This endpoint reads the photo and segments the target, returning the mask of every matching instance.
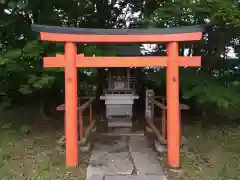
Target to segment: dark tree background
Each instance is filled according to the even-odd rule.
[[[239,56],[240,50],[240,2],[229,0],[217,0],[213,1],[205,0],[179,0],[171,1],[153,0],[149,1],[139,0],[71,0],[66,1],[54,0],[6,0],[0,2],[0,100],[2,109],[25,103],[37,104],[46,111],[52,106],[54,106],[64,101],[64,82],[62,69],[43,69],[42,64],[42,57],[53,55],[56,53],[63,53],[63,44],[52,44],[39,41],[38,34],[32,32],[30,25],[34,23],[52,25],[87,28],[132,28],[136,27],[140,28],[185,26],[190,25],[208,24],[202,41],[195,43],[182,43],[180,53],[183,53],[183,49],[187,49],[188,55],[201,55],[203,58],[201,68],[181,68],[181,98],[191,103],[204,114],[211,112],[215,112],[220,115],[234,120],[239,119],[240,99],[240,78],[239,74],[240,62]],[[102,69],[79,69],[79,93],[83,96],[88,94],[99,96],[101,92],[106,70]],[[163,92],[165,81],[165,69],[137,69],[136,72],[138,81],[144,82],[144,87],[147,86]],[[83,52],[87,55],[113,55],[112,46],[86,45],[82,44],[78,46],[78,52]],[[164,55],[164,45],[157,45],[149,55]]]

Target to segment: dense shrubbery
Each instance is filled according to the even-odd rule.
[[[39,42],[37,34],[33,33],[30,28],[31,23],[80,27],[103,28],[122,27],[126,25],[126,19],[130,22],[130,26],[153,27],[159,27],[204,24],[209,24],[205,34],[204,40],[199,43],[188,43],[181,46],[181,50],[186,47],[190,55],[201,55],[203,58],[203,65],[201,69],[181,69],[181,90],[185,98],[194,98],[199,104],[211,104],[220,114],[235,118],[239,117],[238,113],[240,97],[239,59],[240,5],[239,1],[222,0],[210,1],[206,0],[192,1],[185,1],[179,0],[166,2],[157,0],[147,1],[142,4],[138,1],[133,1],[129,0],[123,1],[112,1],[108,4],[108,0],[81,0],[72,1],[42,0],[30,0],[26,1],[8,0],[0,5],[0,76],[1,85],[0,94],[2,105],[7,104],[18,97],[38,91],[47,91],[54,88],[56,92],[63,89],[63,82],[62,69],[46,70],[42,68],[42,56],[47,55],[51,55],[64,50],[62,44],[52,44]],[[94,45],[89,46],[79,45],[78,50],[88,55],[97,54],[107,54],[109,49],[105,46],[100,48]],[[99,78],[87,75],[86,70],[80,70],[79,74],[81,81],[80,90],[85,88],[85,83],[98,84]],[[162,78],[158,78],[163,71],[162,70],[151,77],[156,84],[161,84]],[[230,45],[235,51],[235,57],[227,57]],[[139,18],[131,15],[126,15],[126,12],[136,12],[141,10]],[[157,53],[164,53],[161,45],[156,48]],[[99,73],[98,77],[103,77]],[[118,2],[118,6],[114,5]]]

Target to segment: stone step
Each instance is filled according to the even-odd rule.
[[[130,159],[129,158],[129,153],[127,141],[127,137],[114,138],[112,137],[106,137],[104,138],[99,138],[94,144],[90,160],[88,165],[87,172],[87,180],[101,180],[106,175],[131,175],[134,169],[134,167]]]
[[[104,175],[106,176],[102,175],[94,175],[92,176],[87,178],[87,180],[167,180],[166,176],[162,175]]]
[[[133,126],[132,121],[131,119],[127,118],[112,118],[108,120],[108,127],[131,127]]]
[[[108,132],[104,133],[100,133],[100,135],[115,136],[144,136],[144,131],[142,130],[135,130],[134,128],[122,127],[116,127],[114,128],[108,128]]]
[[[132,175],[127,175],[123,176],[119,175],[114,175],[116,176],[105,176],[104,180],[167,180],[166,176],[162,175],[138,175],[140,176]]]
[[[102,137],[97,136],[93,148],[90,160],[88,165],[87,172],[86,180],[167,180],[163,170],[158,159],[157,154],[152,148],[150,144],[144,136],[132,136],[128,137],[124,136],[115,137],[105,136],[107,137],[102,136]]]
[[[160,153],[164,153],[167,152],[167,145],[164,145],[159,142],[160,141],[155,140],[154,144],[155,148],[156,151]],[[183,153],[188,151],[187,146],[184,146],[183,143],[181,147],[180,145],[180,152]]]
[[[151,174],[164,176],[164,172],[162,167],[160,166],[160,162],[158,161],[158,157],[156,152],[152,150],[151,144],[147,141],[146,137],[145,137],[134,136],[130,137],[128,145],[132,160],[136,170],[137,175],[147,175]]]

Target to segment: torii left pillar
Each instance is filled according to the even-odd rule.
[[[66,148],[66,163],[67,167],[76,167],[78,163],[78,147],[77,126],[77,71],[76,62],[77,48],[75,43],[70,42],[66,42],[65,45],[65,52],[64,56],[65,62],[65,126]]]

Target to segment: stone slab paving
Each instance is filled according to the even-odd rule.
[[[155,140],[154,147],[155,145],[155,150],[160,153],[168,152],[167,151],[167,145],[164,145],[159,142],[160,141]],[[180,147],[180,152],[183,153],[188,151],[188,150],[187,146],[183,145]]]
[[[94,143],[94,145],[88,168],[87,169],[87,180],[95,180],[93,177],[98,177],[96,180],[100,180],[99,177],[102,177],[105,175],[123,175],[132,174],[134,167],[130,160],[129,155],[129,151],[127,142],[127,137],[122,137],[115,142],[108,144],[103,144],[99,142]]]
[[[135,137],[130,137],[129,144],[129,148],[133,162],[135,166],[137,173],[138,174],[147,175],[145,174],[164,175],[164,173],[163,169],[160,165],[160,163],[158,160],[156,152],[151,148],[147,141],[145,136],[141,137]]]
[[[105,176],[104,180],[166,180],[168,179],[164,176],[160,175],[145,175],[139,176],[141,175],[135,176],[137,175],[132,175],[120,176],[122,175],[108,176],[109,175]]]
[[[109,119],[108,122],[108,126],[109,128],[114,127],[130,127],[128,128],[132,127],[132,121],[127,118],[112,118],[114,119]]]
[[[163,170],[158,161],[156,152],[149,146],[147,141],[144,136],[131,136],[129,137],[123,136],[112,143],[108,143],[98,142],[94,143],[89,165],[87,169],[87,180],[168,180],[164,174]],[[105,142],[109,136],[105,136]]]
[[[116,136],[144,136],[144,131],[142,130],[133,130],[130,128],[126,128],[127,127],[123,128],[114,128],[106,133],[101,133],[101,135]]]

